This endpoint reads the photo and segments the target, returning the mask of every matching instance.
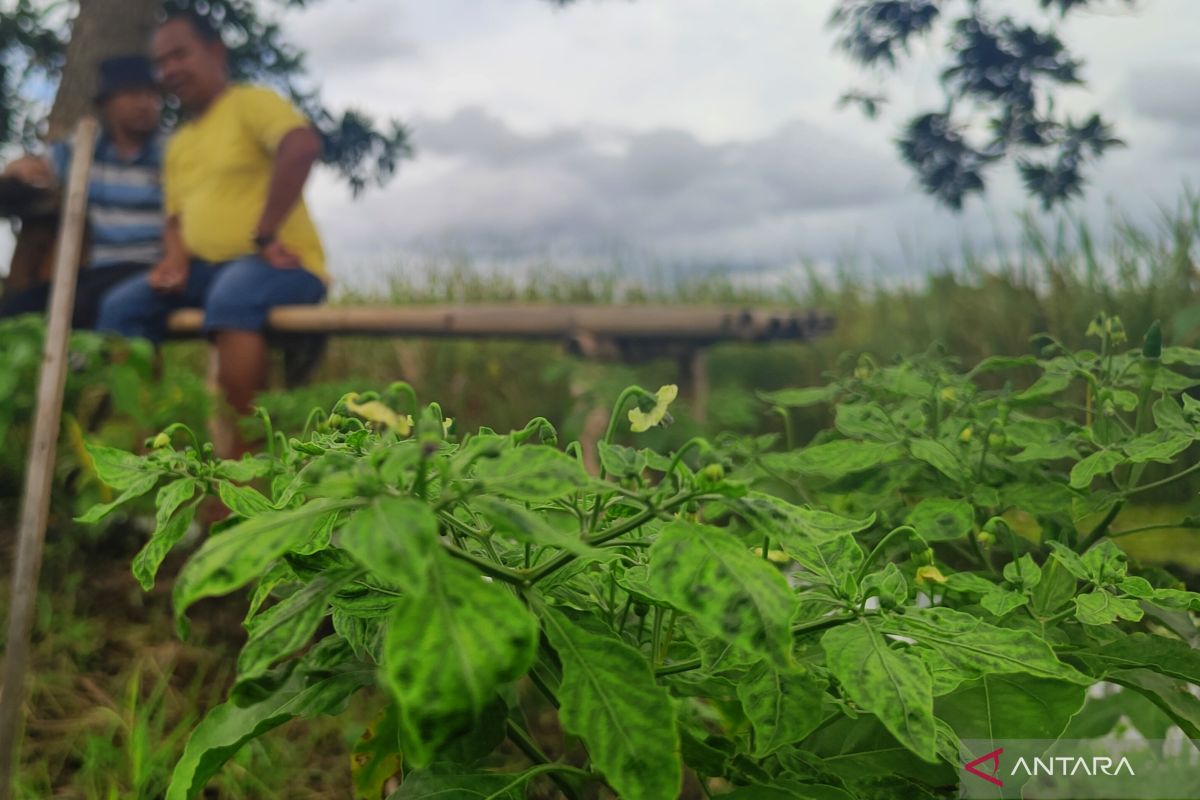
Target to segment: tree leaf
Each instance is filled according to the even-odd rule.
[[[1125,599],[1116,597],[1106,590],[1101,589],[1075,596],[1076,611],[1075,616],[1081,622],[1088,625],[1108,625],[1114,623],[1118,618],[1139,622],[1145,613],[1135,600]]]
[[[1096,477],[1109,474],[1119,465],[1126,463],[1126,459],[1124,455],[1114,450],[1101,450],[1086,457],[1074,465],[1071,470],[1069,483],[1072,488],[1081,489],[1088,488]]]
[[[877,717],[898,741],[923,760],[933,762],[936,758],[936,749],[931,677],[923,661],[915,653],[890,647],[887,641],[865,617],[856,622],[833,628],[822,634],[821,643],[831,672],[854,702]]]
[[[273,663],[295,652],[311,639],[325,615],[329,597],[357,572],[352,569],[340,569],[323,573],[290,596],[257,615],[247,626],[249,636],[238,657],[238,681],[252,680],[265,673]]]
[[[911,609],[903,615],[885,615],[876,625],[887,633],[910,637],[920,645],[933,648],[949,663],[969,677],[977,677],[986,674],[1023,673],[1089,685],[1092,680],[1059,660],[1050,645],[1030,631],[996,627],[968,614],[942,607]]]
[[[789,664],[792,639],[790,625],[797,606],[788,584],[778,570],[762,559],[754,556],[730,534],[719,529],[676,520],[664,527],[650,549],[648,583],[654,594],[668,600],[673,606],[694,616],[698,625],[711,633],[744,649],[767,656],[777,665]]]
[[[962,500],[935,497],[922,500],[909,514],[907,523],[916,529],[917,533],[928,542],[937,541],[947,541],[961,538],[969,534],[974,528],[974,510],[970,503]]]
[[[560,612],[547,606],[542,612],[543,629],[563,665],[563,676],[560,688],[560,718],[564,728],[582,738],[595,765],[619,796],[644,800],[677,800],[682,782],[679,739],[673,706],[666,691],[657,684],[647,661],[638,651],[616,638],[596,635],[578,626]]]
[[[146,592],[153,588],[157,572],[164,558],[186,533],[194,519],[199,504],[192,504],[185,507],[157,527],[153,535],[134,557],[132,564],[132,574]]]
[[[737,695],[754,731],[753,757],[762,758],[787,745],[803,740],[820,724],[824,716],[822,704],[826,683],[805,667],[783,670],[779,670],[761,662],[737,683]]]
[[[420,766],[427,765],[436,748],[460,728],[474,720],[501,685],[521,677],[533,663],[538,628],[536,619],[506,587],[486,581],[470,566],[437,551],[428,563],[428,577],[424,591],[399,597],[388,621],[383,672],[400,711],[400,735],[407,762]]]
[[[285,677],[269,694],[248,705],[237,705],[231,700],[213,708],[191,733],[180,761],[176,764],[165,800],[191,800],[200,795],[208,781],[217,773],[223,763],[247,742],[296,717],[310,718],[321,715],[341,713],[350,696],[357,690],[374,682],[375,668],[349,661],[327,665],[317,662],[338,660],[337,647],[345,645],[338,640],[325,647],[323,642],[293,669],[283,670]],[[350,656],[346,647],[345,658]]]
[[[292,510],[274,512],[257,516],[209,538],[186,563],[176,580],[173,596],[176,618],[181,622],[188,607],[201,598],[225,594],[238,588],[263,572],[272,561],[311,535],[311,527],[306,524],[314,517],[358,505],[358,500],[319,499]]]
[[[1080,684],[1045,678],[1001,675],[986,675],[937,700],[935,706],[936,715],[951,726],[959,738],[1002,742],[1007,739],[1057,739],[1084,703],[1087,689]]]
[[[528,502],[543,502],[557,499],[576,490],[586,484],[587,476],[582,467],[576,459],[554,448],[543,445],[529,445],[505,451],[498,458],[480,461],[476,469],[476,477],[485,483],[489,491],[505,497]]]
[[[428,565],[434,551],[438,546],[438,522],[429,505],[410,497],[380,497],[372,501],[370,505],[356,512],[338,534],[338,545],[350,553],[359,564],[384,580],[414,594],[423,593],[428,571]]]

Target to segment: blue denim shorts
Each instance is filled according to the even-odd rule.
[[[130,338],[145,338],[157,343],[165,339],[167,315],[181,308],[201,308],[205,311],[204,330],[207,335],[222,330],[259,332],[266,328],[269,311],[273,306],[316,304],[324,299],[327,287],[316,275],[304,269],[276,269],[254,255],[219,264],[195,260],[191,262],[187,283],[182,292],[169,294],[156,291],[147,282],[145,275],[138,275],[114,287],[101,301],[96,330],[114,333]]]

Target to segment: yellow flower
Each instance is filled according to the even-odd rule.
[[[918,568],[916,572],[916,582],[919,584],[930,582],[941,584],[946,583],[947,579],[935,565],[927,565]]]
[[[345,404],[348,410],[370,422],[387,427],[401,436],[406,436],[410,434],[412,427],[411,417],[398,414],[381,402],[372,400],[361,404],[357,402],[359,397],[358,393],[353,393],[346,397]]]
[[[677,398],[679,388],[675,385],[664,385],[657,392],[655,396],[656,400],[654,407],[647,413],[636,407],[628,411],[628,418],[631,424],[631,430],[635,433],[644,432],[661,423],[666,416],[669,405]]]

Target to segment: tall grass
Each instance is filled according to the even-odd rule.
[[[836,329],[829,335],[813,342],[717,346],[709,353],[713,393],[707,416],[713,423],[750,431],[770,424],[752,398],[755,390],[816,383],[843,358],[867,352],[882,361],[939,346],[968,363],[992,355],[1032,352],[1031,337],[1045,332],[1073,347],[1089,346],[1084,334],[1091,319],[1101,311],[1121,316],[1134,342],[1155,318],[1163,321],[1169,343],[1192,344],[1200,331],[1197,254],[1200,231],[1200,196],[1187,192],[1174,207],[1162,209],[1155,224],[1139,226],[1117,216],[1100,231],[1069,215],[1051,221],[1025,218],[1018,242],[986,252],[964,248],[955,260],[943,260],[918,279],[897,280],[852,264],[841,264],[829,278],[808,267],[759,277],[744,271],[687,275],[665,269],[632,274],[624,267],[582,272],[543,264],[521,273],[477,267],[461,258],[402,264],[388,277],[386,293],[344,295],[335,302],[415,304],[497,302],[603,304],[677,303],[824,309],[836,316]],[[316,380],[374,386],[402,378],[414,383],[425,397],[438,398],[467,424],[516,425],[537,414],[577,427],[590,404],[605,401],[625,379],[659,384],[676,379],[678,366],[672,360],[605,368],[570,361],[554,345],[505,342],[342,338],[333,341]]]

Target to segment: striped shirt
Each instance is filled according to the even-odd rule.
[[[89,267],[99,268],[121,264],[157,264],[162,254],[162,237],[164,222],[160,174],[164,143],[156,136],[133,159],[124,159],[108,137],[103,134],[98,138],[90,180],[88,213],[91,245]],[[49,158],[60,180],[64,180],[70,165],[70,144],[56,141],[50,148]]]

